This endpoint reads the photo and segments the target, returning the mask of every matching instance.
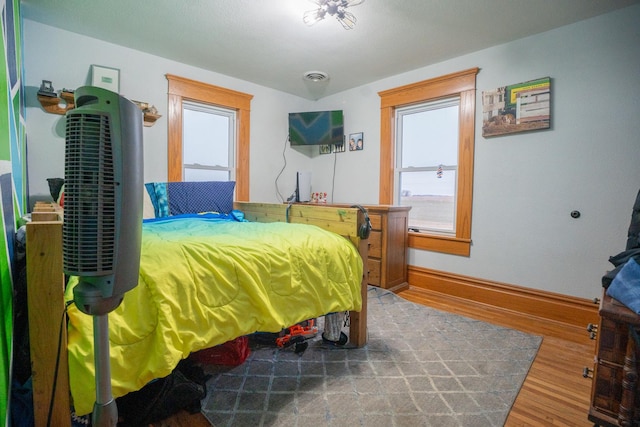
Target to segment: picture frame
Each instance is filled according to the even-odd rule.
[[[500,87],[492,90],[482,92],[483,106],[483,121],[482,134],[484,138],[550,128],[551,116],[551,77],[544,77],[538,79]]]
[[[331,154],[331,149],[332,149],[331,145],[327,144],[325,145],[319,145],[319,154]]]
[[[349,139],[349,150],[352,151],[358,151],[363,150],[363,146],[364,142],[363,134],[364,133],[361,132],[357,133],[350,134]]]
[[[119,93],[120,88],[119,83],[119,78],[120,70],[115,68],[108,67],[97,65],[91,65],[91,85],[97,87],[103,88],[111,91],[117,93]]]

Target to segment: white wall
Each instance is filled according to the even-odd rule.
[[[365,151],[349,153],[338,161],[336,175],[341,187],[335,191],[336,203],[354,200],[377,203],[379,151],[379,91],[474,67],[480,67],[477,83],[475,166],[471,257],[469,258],[410,249],[409,264],[470,276],[591,299],[601,295],[601,276],[612,267],[607,258],[624,250],[632,206],[640,185],[640,6],[634,6],[606,15],[386,79],[323,99],[322,105],[343,105],[349,132],[365,130]],[[547,76],[552,78],[552,129],[487,139],[482,137],[482,91]],[[579,219],[570,218],[572,209],[582,212]]]
[[[303,110],[310,101],[275,90],[120,46],[83,36],[24,19],[24,44],[26,115],[28,138],[28,169],[31,206],[34,200],[51,199],[46,181],[47,177],[62,177],[64,173],[64,116],[46,113],[38,102],[36,94],[42,80],[51,80],[55,90],[76,88],[89,83],[91,63],[120,69],[120,93],[130,99],[149,102],[157,107],[162,117],[151,127],[144,127],[144,181],[167,181],[167,74],[173,74],[254,95],[251,105],[251,131],[250,198],[256,201],[277,201],[275,179],[284,165],[282,152],[287,138],[287,112]],[[287,198],[295,189],[295,173],[297,168],[309,170],[312,159],[287,147],[287,166],[278,182],[282,195]]]
[[[600,278],[610,266],[608,258],[624,249],[631,207],[640,186],[640,80],[640,35],[636,27],[640,19],[640,6],[634,6],[596,18],[396,76],[312,102],[277,91],[25,20],[24,29],[30,195],[48,195],[45,177],[63,176],[63,134],[61,117],[43,113],[34,96],[42,79],[52,80],[55,88],[73,88],[86,83],[91,63],[121,69],[121,93],[133,99],[152,102],[164,116],[154,127],[145,128],[145,181],[166,179],[166,72],[253,94],[251,121],[251,200],[277,202],[275,180],[284,164],[283,148],[288,164],[279,181],[281,194],[286,198],[293,189],[295,170],[312,170],[314,191],[328,191],[333,202],[378,203],[379,182],[379,91],[473,67],[479,67],[477,105],[472,245],[470,258],[410,249],[410,264],[485,279],[591,299],[601,293]],[[481,91],[546,76],[552,77],[552,129],[488,139],[482,137]],[[344,109],[346,134],[364,132],[364,151],[309,157],[285,147],[287,124],[286,113],[308,109]],[[578,209],[583,216],[573,220],[568,213]]]

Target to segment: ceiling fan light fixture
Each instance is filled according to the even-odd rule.
[[[304,73],[303,78],[306,80],[316,83],[329,80],[329,76],[326,72],[318,71],[309,71]]]
[[[318,5],[318,9],[306,11],[303,16],[303,21],[306,25],[311,26],[324,19],[327,15],[335,17],[345,29],[353,29],[356,22],[356,18],[352,13],[345,11],[349,7],[361,4],[365,0],[309,0]]]

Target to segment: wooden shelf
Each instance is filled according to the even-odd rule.
[[[59,97],[54,97],[42,95],[37,95],[39,101],[45,111],[49,113],[63,115],[69,110],[75,108],[74,93],[72,92],[61,92]],[[143,111],[143,116],[144,126],[147,127],[153,126],[158,119],[163,116],[159,114],[154,114]],[[141,103],[137,103],[139,107]]]
[[[163,116],[158,114],[154,114],[143,112],[144,118],[144,126],[149,127],[154,125],[157,119],[158,119]]]
[[[60,97],[53,97],[42,95],[38,95],[38,99],[44,110],[50,113],[55,114],[63,115],[69,110],[75,108],[74,99],[74,94],[71,92],[61,92]]]

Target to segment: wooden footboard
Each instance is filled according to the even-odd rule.
[[[301,223],[315,225],[343,236],[351,241],[358,249],[364,266],[361,284],[362,308],[360,312],[350,312],[350,343],[359,347],[364,346],[367,340],[367,294],[368,274],[367,270],[368,248],[368,241],[360,238],[358,234],[359,227],[365,222],[363,213],[357,208],[338,207],[322,205],[304,204],[278,204],[243,202],[235,202],[235,208],[243,211],[247,220],[258,222],[282,222]]]
[[[64,427],[70,426],[70,396],[68,376],[68,360],[66,346],[66,325],[63,321],[64,309],[64,276],[62,266],[62,210],[56,204],[40,203],[35,206],[32,215],[32,221],[27,224],[27,280],[30,344],[35,422],[35,426],[46,425],[52,396],[53,402],[50,425]],[[364,223],[363,215],[358,209],[350,208],[304,205],[292,205],[237,202],[235,207],[243,211],[248,220],[262,222],[274,222],[278,221],[313,224],[346,237],[358,248],[365,267],[361,283],[362,311],[350,313],[350,342],[359,347],[365,345],[367,340],[367,280],[366,261],[368,253],[368,242],[357,237],[359,226]],[[56,356],[60,335],[62,339],[58,364],[56,366]]]

